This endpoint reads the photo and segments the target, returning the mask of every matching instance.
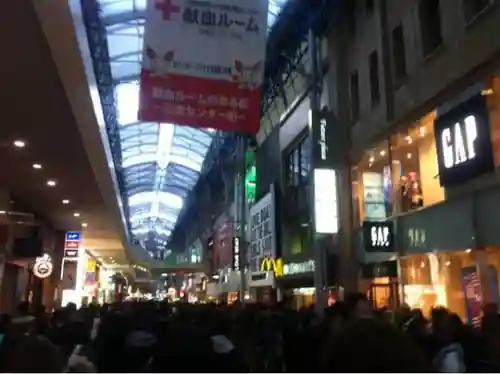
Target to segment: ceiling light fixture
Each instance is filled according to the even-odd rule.
[[[55,184],[57,184],[55,180],[48,180],[46,184],[47,184],[47,186],[53,187],[57,185]]]
[[[68,199],[63,199],[62,202],[62,204],[66,205],[70,203],[70,200]]]
[[[76,212],[74,213],[73,214],[74,217],[79,217],[80,215],[80,213]]]
[[[1,210],[0,213],[0,214],[4,215],[2,214],[6,214],[6,211],[5,210]]]
[[[35,163],[31,166],[35,169],[42,169],[42,165],[37,163]]]
[[[380,153],[380,154],[382,157],[385,156],[386,152],[385,150],[381,150]]]
[[[411,153],[407,153],[407,159],[411,159],[412,158],[412,154]]]
[[[24,148],[26,144],[23,140],[15,140],[13,143],[14,146],[20,148]]]
[[[87,228],[88,226],[88,224],[84,222],[80,225],[84,228]]]
[[[372,155],[369,159],[369,162],[372,163],[373,163],[375,159]]]

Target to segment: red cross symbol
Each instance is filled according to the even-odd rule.
[[[164,21],[165,20],[170,20],[172,15],[172,14],[181,12],[180,11],[180,7],[174,4],[172,0],[156,0],[155,8],[162,11]]]

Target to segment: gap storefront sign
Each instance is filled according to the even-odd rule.
[[[364,221],[363,224],[363,234],[364,250],[369,253],[372,252],[392,252],[395,250],[394,241],[394,223],[391,221],[383,221],[379,222],[369,221]]]
[[[440,184],[445,187],[453,186],[494,170],[494,160],[491,141],[489,115],[486,97],[479,93],[449,111],[438,116],[434,123],[436,140]]]

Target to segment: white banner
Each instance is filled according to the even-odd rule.
[[[250,248],[249,252],[250,262],[250,272],[260,272],[262,260],[267,257],[272,258],[276,258],[276,228],[275,205],[275,200],[274,185],[271,185],[270,192],[268,193],[254,205],[250,208]]]
[[[263,78],[267,32],[268,0],[149,0],[146,15],[140,94],[140,119],[144,121],[166,122],[184,125],[216,128],[228,131],[258,132],[260,120],[260,88]]]

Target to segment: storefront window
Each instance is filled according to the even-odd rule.
[[[445,200],[444,189],[440,186],[434,128],[435,112],[431,112],[409,128],[396,134],[391,137],[392,179],[393,189],[392,214],[404,213]]]
[[[428,317],[433,307],[443,306],[458,314],[465,321],[468,317],[468,309],[474,306],[466,299],[464,291],[470,289],[478,279],[470,279],[470,274],[479,274],[476,270],[476,261],[474,252],[470,250],[463,251],[441,252],[411,255],[401,259],[401,267],[403,282],[403,301],[412,308],[419,308]],[[478,306],[482,306],[482,300]]]
[[[353,195],[358,214],[355,221],[359,224],[365,220],[370,221],[382,220],[393,215],[404,213],[442,201],[446,198],[444,190],[440,185],[438,169],[436,145],[434,131],[434,121],[437,112],[433,111],[409,127],[391,136],[389,142],[385,141],[367,152],[353,171]]]
[[[353,193],[354,203],[359,208],[355,211],[359,212],[358,223],[367,220],[379,220],[387,218],[388,214],[391,210],[391,195],[392,187],[390,161],[388,142],[383,142],[378,146],[366,153],[360,162],[353,170]]]

